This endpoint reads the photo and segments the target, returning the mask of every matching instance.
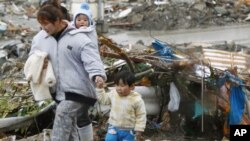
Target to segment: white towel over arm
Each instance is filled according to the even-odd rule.
[[[43,69],[43,66],[45,58],[47,57],[47,52],[35,51],[27,60],[24,67],[24,72],[26,79],[26,80],[30,81],[30,84],[33,95],[35,100],[38,101],[47,99],[51,99],[51,95],[49,90],[49,86],[50,87],[54,86],[56,82],[56,78],[55,78],[52,66],[49,60],[48,65],[46,69]]]

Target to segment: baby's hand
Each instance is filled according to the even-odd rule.
[[[136,131],[136,140],[139,141],[143,141],[142,132],[138,131]]]

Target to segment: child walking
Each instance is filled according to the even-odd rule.
[[[135,76],[130,72],[126,71],[122,71],[117,73],[114,79],[116,86],[116,90],[106,93],[103,87],[103,83],[97,83],[97,98],[100,103],[104,104],[111,105],[111,109],[108,122],[109,124],[108,130],[104,141],[121,141],[125,140],[130,141],[135,141],[135,137],[137,141],[143,140],[141,135],[145,128],[146,124],[146,110],[144,102],[140,94],[134,91],[135,85]]]
[[[93,42],[98,46],[97,35],[95,27],[95,23],[92,17],[92,14],[89,7],[88,3],[84,2],[83,4],[82,2],[80,9],[75,12],[77,13],[74,13],[72,25],[76,27],[77,29],[81,30],[81,32],[85,33],[92,41]]]

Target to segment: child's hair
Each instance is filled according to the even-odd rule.
[[[129,86],[130,86],[135,83],[136,79],[133,73],[129,71],[122,71],[118,72],[115,76],[114,79],[115,84],[119,84],[120,79],[123,83],[128,85]]]

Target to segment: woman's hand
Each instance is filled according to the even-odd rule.
[[[48,59],[47,56],[44,60],[43,67],[43,69],[47,69],[48,63]]]
[[[97,88],[104,88],[104,79],[100,76],[96,76],[95,79],[95,81]]]

